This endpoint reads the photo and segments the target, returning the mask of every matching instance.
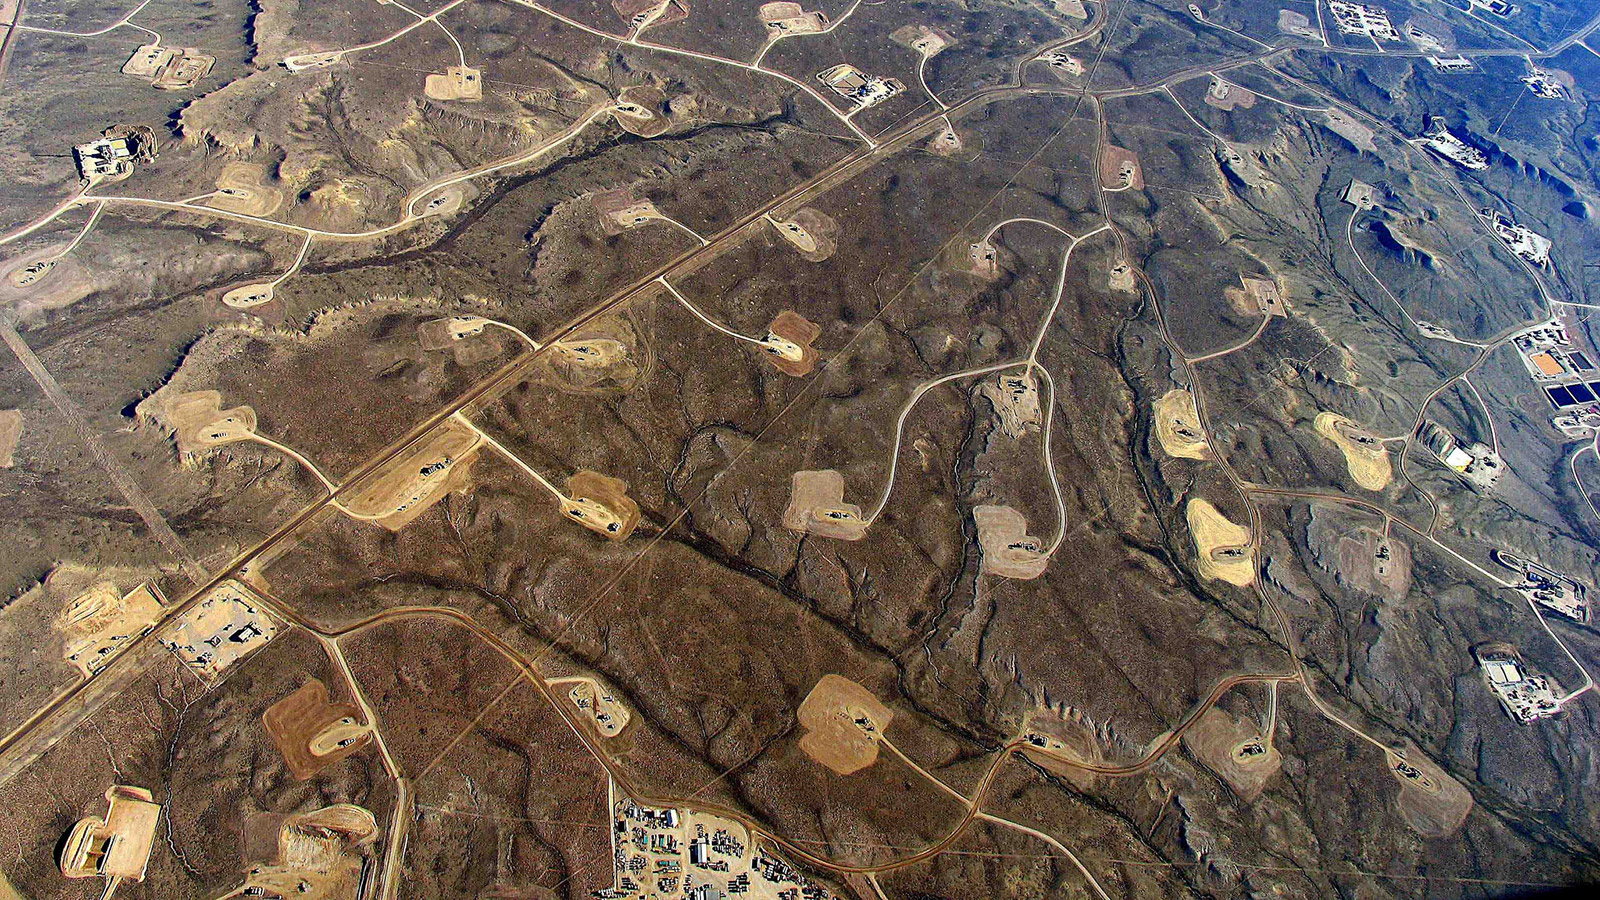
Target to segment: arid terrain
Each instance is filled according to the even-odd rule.
[[[11,531],[0,559],[0,900],[399,900],[1511,897],[1600,884],[1596,584],[1600,567],[1600,206],[1600,10],[1584,0],[320,0],[0,0],[0,505]]]

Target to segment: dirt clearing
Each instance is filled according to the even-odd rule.
[[[179,453],[187,461],[197,458],[224,444],[253,439],[257,424],[256,415],[251,407],[244,405],[222,410],[220,393],[214,389],[180,394],[169,397],[161,405],[160,423],[174,432]]]
[[[1201,430],[1193,396],[1188,390],[1172,389],[1154,403],[1155,428],[1159,444],[1168,455],[1177,458],[1205,460],[1210,458],[1209,446]]]
[[[811,208],[803,208],[786,220],[768,217],[778,234],[798,250],[803,258],[811,262],[821,262],[831,257],[837,250],[837,236],[839,228],[836,221],[821,211]]]
[[[840,775],[848,775],[872,765],[878,757],[878,743],[893,717],[893,713],[861,685],[835,674],[828,674],[818,681],[799,707],[797,719],[805,731],[798,744],[806,755]]]
[[[1019,374],[1002,372],[994,379],[985,381],[979,389],[980,395],[988,399],[998,416],[1001,430],[1008,437],[1019,438],[1029,431],[1039,431],[1042,420],[1037,380],[1030,368]]]
[[[1257,721],[1236,717],[1216,706],[1206,710],[1199,720],[1181,737],[1185,748],[1222,779],[1242,801],[1249,803],[1259,796],[1267,783],[1282,767],[1281,753],[1262,737]]]
[[[1103,188],[1109,190],[1144,190],[1145,184],[1137,154],[1131,150],[1107,144],[1104,148],[1100,166],[1100,183]]]
[[[424,90],[426,97],[433,100],[446,101],[477,102],[483,98],[483,85],[481,71],[476,68],[465,66],[452,66],[447,68],[443,74],[431,73],[425,77]]]
[[[56,629],[61,634],[63,658],[86,679],[109,663],[122,649],[127,642],[149,630],[160,615],[164,603],[156,589],[146,583],[125,594],[112,581],[99,581],[68,603],[56,621]]]
[[[1245,89],[1229,83],[1213,76],[1204,99],[1205,104],[1227,112],[1237,108],[1249,109],[1255,105],[1256,95]]]
[[[1382,491],[1392,480],[1392,468],[1388,452],[1379,437],[1347,418],[1331,412],[1321,412],[1315,417],[1314,426],[1317,432],[1334,443],[1344,455],[1350,477],[1358,486],[1370,491]]]
[[[282,205],[283,195],[282,190],[267,186],[269,179],[263,166],[246,162],[233,162],[226,165],[217,180],[217,193],[208,200],[214,208],[259,217],[265,217],[276,211]]]
[[[625,541],[637,526],[642,516],[638,504],[628,496],[626,482],[594,471],[580,470],[568,478],[566,483],[567,497],[560,505],[561,513],[586,528],[614,541]]]
[[[764,341],[768,361],[777,369],[787,375],[798,377],[805,376],[814,370],[819,355],[811,345],[821,335],[821,328],[795,312],[785,309],[777,315],[769,326],[767,335]]]
[[[373,521],[391,531],[398,531],[450,492],[464,491],[470,484],[470,469],[480,447],[480,438],[470,425],[451,419],[404,450],[379,469],[363,478],[348,491],[342,493],[342,508],[351,517]]]
[[[1401,815],[1410,827],[1428,838],[1448,837],[1460,829],[1473,805],[1472,795],[1423,754],[1413,748],[1403,758],[1393,751],[1386,751],[1386,765],[1401,786],[1396,802]]]
[[[1186,518],[1196,546],[1198,570],[1202,577],[1211,580],[1220,580],[1242,587],[1253,583],[1256,576],[1255,552],[1251,542],[1250,528],[1232,522],[1206,499],[1191,499],[1186,506]]]
[[[984,505],[973,508],[973,515],[982,552],[980,567],[980,573],[1024,580],[1036,578],[1045,570],[1048,560],[1040,540],[1028,534],[1025,516],[1009,506]]]
[[[293,776],[300,781],[308,780],[320,771],[365,747],[372,739],[371,727],[363,722],[358,709],[351,704],[330,702],[328,690],[320,680],[310,679],[302,687],[271,706],[262,715],[263,724],[272,741],[282,753]]]
[[[841,472],[831,470],[797,471],[792,477],[791,499],[782,519],[785,528],[831,538],[853,541],[864,538],[866,526],[859,505],[843,503],[844,480]]]

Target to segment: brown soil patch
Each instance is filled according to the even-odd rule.
[[[1198,571],[1202,577],[1211,580],[1220,580],[1239,586],[1249,586],[1256,578],[1255,552],[1251,544],[1250,528],[1230,521],[1206,499],[1191,499],[1186,506],[1186,519],[1196,545]]]
[[[291,55],[284,57],[283,64],[292,73],[314,69],[328,68],[342,61],[346,51],[340,50],[333,51],[322,51]]]
[[[483,83],[481,71],[477,68],[465,66],[452,66],[447,68],[443,74],[431,73],[425,77],[424,92],[429,99],[445,101],[477,102],[483,98]]]
[[[1083,719],[1077,711],[1069,708],[1062,715],[1051,709],[1042,709],[1029,713],[1024,725],[1022,753],[1048,770],[1065,778],[1081,790],[1089,790],[1099,777],[1083,767],[1104,764],[1106,759],[1093,725]]]
[[[208,74],[215,65],[215,57],[201,52],[196,48],[183,48],[165,64],[152,83],[153,87],[159,90],[182,90],[192,87]]]
[[[238,406],[225,410],[221,408],[221,394],[214,390],[206,390],[168,396],[161,406],[161,421],[175,432],[178,451],[186,458],[197,457],[223,444],[252,439],[257,425],[255,413],[250,406]]]
[[[489,325],[489,320],[482,317],[469,315],[456,315],[427,321],[419,324],[417,330],[419,346],[423,351],[431,352],[454,347],[463,340],[482,334]]]
[[[1136,290],[1135,277],[1130,266],[1126,263],[1119,263],[1112,267],[1108,274],[1108,286],[1110,290],[1127,293],[1132,293]]]
[[[1372,129],[1341,113],[1333,110],[1323,112],[1324,124],[1332,131],[1344,138],[1357,148],[1376,153],[1377,149],[1374,140],[1375,134]]]
[[[947,125],[934,134],[928,141],[926,145],[929,151],[940,156],[951,156],[961,151],[964,146],[959,134],[952,127]]]
[[[613,115],[620,127],[633,134],[646,138],[658,136],[671,128],[671,121],[666,111],[666,98],[659,89],[649,86],[634,86],[625,89],[620,93],[617,104],[613,109]]]
[[[1276,280],[1269,278],[1254,278],[1241,276],[1241,282],[1252,312],[1272,316],[1282,317],[1287,315],[1282,293]]]
[[[356,896],[378,827],[371,813],[358,805],[340,804],[290,816],[263,812],[245,821],[245,851],[247,860],[253,863],[247,872],[241,894],[292,897],[302,900],[334,900]]]
[[[1228,83],[1220,79],[1213,78],[1204,98],[1206,104],[1224,111],[1230,111],[1236,108],[1248,109],[1255,105],[1256,95],[1246,89]]]
[[[821,335],[821,328],[795,312],[785,309],[777,315],[769,326],[765,341],[768,361],[777,369],[787,375],[798,377],[806,375],[814,370],[819,355],[811,345]]]
[[[1471,794],[1423,754],[1411,747],[1403,759],[1393,751],[1386,751],[1386,765],[1401,786],[1396,800],[1400,813],[1409,826],[1427,838],[1449,837],[1460,829],[1473,805]]]
[[[270,282],[250,283],[230,290],[222,295],[221,302],[231,308],[241,310],[256,309],[271,303],[275,296],[274,286]]]
[[[558,388],[566,392],[584,394],[612,390],[627,390],[653,367],[653,352],[648,342],[641,339],[633,321],[626,315],[602,317],[585,325],[570,337],[550,345],[550,351],[541,357],[541,366]]]
[[[1411,552],[1409,546],[1396,538],[1384,539],[1381,532],[1366,528],[1360,528],[1338,540],[1334,553],[1336,573],[1341,581],[1358,590],[1396,601],[1402,599],[1409,591],[1411,575]]]
[[[7,274],[7,282],[14,288],[29,288],[41,281],[53,272],[57,261],[51,257],[30,262],[22,263],[11,268]]]
[[[1392,477],[1392,468],[1387,449],[1377,436],[1347,418],[1331,412],[1321,412],[1315,417],[1314,426],[1317,432],[1334,443],[1344,455],[1350,476],[1357,485],[1369,491],[1380,491],[1388,485]]]
[[[1042,421],[1038,384],[1031,367],[1021,373],[1001,372],[992,380],[987,380],[979,387],[979,394],[989,400],[999,418],[1001,432],[1012,438],[1019,438],[1029,431],[1038,431]]]
[[[1252,316],[1260,313],[1256,303],[1249,298],[1243,288],[1235,287],[1228,287],[1223,289],[1223,295],[1231,311],[1240,316]]]
[[[16,409],[0,410],[0,468],[12,468],[15,463],[14,454],[23,430],[23,415],[21,411]]]
[[[1048,560],[1040,540],[1026,533],[1026,520],[1022,514],[1009,506],[982,505],[974,508],[973,514],[982,553],[979,573],[1026,580],[1036,578],[1045,570]]]
[[[628,496],[626,482],[594,471],[580,470],[567,479],[566,488],[567,501],[560,503],[561,513],[585,527],[614,541],[626,540],[637,526],[641,516],[639,505]]]
[[[226,669],[268,644],[280,632],[280,626],[265,609],[261,601],[242,584],[228,578],[203,595],[196,604],[175,619],[173,625],[158,632],[157,638],[182,664],[208,684],[216,684],[225,678]]]
[[[1158,441],[1164,451],[1172,457],[1200,460],[1210,459],[1209,446],[1200,427],[1194,399],[1189,391],[1181,389],[1172,389],[1154,403],[1155,429]]]
[[[838,224],[834,219],[818,210],[804,207],[787,220],[772,218],[772,223],[778,234],[798,250],[803,258],[812,262],[819,262],[829,258],[837,251]]]
[[[821,677],[797,710],[798,723],[806,730],[798,744],[806,755],[840,775],[848,775],[874,764],[878,755],[878,743],[893,718],[893,713],[861,685],[835,674]]]
[[[940,29],[918,24],[910,24],[897,29],[891,33],[891,39],[902,46],[909,48],[926,57],[933,57],[946,48],[955,43],[955,39]]]
[[[966,273],[987,281],[997,280],[1000,274],[999,251],[995,245],[983,242],[977,242],[965,245],[953,242],[946,252],[950,269]]]
[[[1100,178],[1101,186],[1106,189],[1120,189],[1126,187],[1136,190],[1144,190],[1145,184],[1137,154],[1131,150],[1107,144],[1104,149],[1100,165]]]
[[[154,587],[144,583],[125,595],[111,581],[102,581],[93,585],[65,606],[54,624],[61,636],[63,658],[86,678],[103,667],[120,652],[126,642],[148,630],[159,616],[164,604],[160,595]]]
[[[1249,803],[1259,796],[1267,783],[1282,767],[1281,753],[1265,741],[1256,722],[1236,717],[1221,709],[1213,707],[1206,710],[1195,724],[1183,734],[1182,742],[1190,752],[1224,781],[1243,802]]]
[[[0,281],[0,305],[15,306],[20,316],[35,310],[60,308],[72,304],[100,287],[72,256],[60,257],[67,244],[62,243],[37,249],[9,262]]]
[[[152,43],[139,46],[121,68],[121,72],[126,75],[154,80],[178,53],[177,49]]]
[[[211,205],[216,208],[241,214],[263,217],[275,212],[281,205],[283,198],[282,190],[266,186],[268,179],[265,169],[261,165],[245,162],[233,162],[226,165],[217,180],[218,193],[209,199]]]
[[[452,418],[406,449],[341,495],[343,510],[354,517],[374,521],[388,530],[398,531],[450,492],[464,491],[470,484],[470,470],[479,450],[480,439],[471,427]]]
[[[663,217],[650,200],[639,198],[631,187],[593,194],[590,201],[600,220],[604,232],[609,236],[619,234],[628,229],[634,228]]]
[[[298,781],[308,780],[320,771],[365,747],[372,739],[372,731],[353,704],[330,702],[328,690],[320,680],[311,679],[297,690],[275,703],[263,713],[262,720],[267,733],[283,755],[288,768]]]
[[[784,526],[792,530],[805,532],[824,537],[854,541],[864,537],[866,526],[859,505],[843,503],[844,481],[841,473],[831,470],[800,471],[793,473],[791,498],[783,517]]]

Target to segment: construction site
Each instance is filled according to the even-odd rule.
[[[1600,64],[1600,10],[1548,4],[1195,3],[625,0],[260,3],[187,16],[168,3],[97,10],[2,0],[0,76],[12,83],[0,325],[17,363],[0,375],[0,488],[16,533],[0,600],[0,830],[10,835],[0,900],[431,900],[741,900],[1470,896],[1593,882],[1594,787],[1585,779],[1595,496],[1600,379],[1582,259],[1600,166],[1575,132]]]
[[[608,790],[612,817],[611,840],[615,876],[613,886],[595,893],[598,900],[626,900],[652,898],[663,900],[829,900],[835,895],[811,881],[736,821],[687,808],[645,806],[617,793],[615,781]]]
[[[782,310],[771,322],[761,343],[770,363],[781,372],[792,377],[802,377],[811,373],[817,365],[818,352],[812,345],[822,333],[821,327],[792,310]]]
[[[1503,461],[1493,448],[1481,442],[1468,443],[1438,423],[1428,419],[1418,430],[1417,438],[1435,457],[1439,462],[1475,488],[1482,490],[1492,489],[1505,471]]]
[[[637,502],[627,495],[627,485],[622,480],[589,470],[580,470],[567,478],[565,496],[558,497],[558,507],[562,515],[591,531],[613,541],[625,541],[640,523],[641,512]]]
[[[181,663],[207,683],[217,683],[228,669],[264,646],[278,634],[280,624],[264,609],[260,600],[240,582],[227,580],[210,591],[158,635],[159,640]]]
[[[1546,266],[1549,262],[1549,258],[1553,243],[1549,238],[1539,234],[1526,226],[1512,221],[1497,211],[1485,208],[1480,214],[1494,233],[1509,250],[1535,266]]]
[[[99,139],[76,145],[72,149],[73,157],[85,187],[124,180],[133,174],[137,163],[154,161],[159,150],[154,130],[147,126],[113,125],[105,130]]]
[[[1530,672],[1515,647],[1500,641],[1474,647],[1473,652],[1487,685],[1506,713],[1518,724],[1527,725],[1539,720],[1553,717],[1561,712],[1560,689],[1546,676]]]
[[[1039,431],[1043,418],[1040,402],[1038,380],[1030,367],[1020,373],[1002,372],[992,379],[987,379],[979,385],[978,394],[989,401],[994,410],[1003,434],[1011,438],[1019,438],[1028,433]]]
[[[828,24],[828,16],[820,11],[806,11],[800,2],[770,2],[762,5],[758,11],[758,16],[767,29],[772,38],[792,35],[813,34],[822,32]]]
[[[1340,0],[1328,0],[1328,8],[1339,31],[1344,34],[1368,36],[1376,43],[1380,41],[1400,42],[1402,38],[1389,19],[1387,12],[1381,7]]]
[[[248,869],[237,894],[247,897],[340,900],[369,896],[378,859],[373,849],[380,829],[371,811],[353,804],[336,804],[309,812],[286,815],[263,813],[251,817],[245,823],[244,848]]]
[[[852,112],[858,112],[878,105],[904,92],[905,86],[897,80],[868,74],[848,63],[835,66],[818,73],[815,77],[835,93],[850,103]]]
[[[109,900],[122,882],[143,882],[162,812],[151,791],[137,786],[113,785],[105,793],[106,808],[103,815],[92,815],[79,820],[61,842],[58,858],[61,874],[70,879],[98,878],[105,880],[100,899]]]
[[[64,658],[86,679],[105,667],[130,642],[149,632],[160,618],[165,603],[157,588],[149,584],[141,584],[125,594],[112,582],[102,580],[68,604],[55,623],[61,638]]]
[[[1210,459],[1210,448],[1202,430],[1192,394],[1180,388],[1174,388],[1155,401],[1153,408],[1154,429],[1159,445],[1166,454],[1173,457],[1197,460]]]
[[[1589,622],[1589,605],[1587,601],[1587,586],[1570,577],[1561,574],[1539,563],[1513,554],[1503,549],[1493,549],[1490,554],[1493,561],[1517,574],[1522,580],[1511,588],[1530,601],[1577,622],[1585,623]]]
[[[623,732],[632,720],[632,714],[625,704],[620,701],[610,689],[603,686],[594,678],[582,676],[549,679],[546,683],[552,687],[570,687],[566,694],[567,698],[603,738],[615,738]]]
[[[481,70],[464,65],[447,67],[443,73],[430,73],[424,77],[424,95],[430,99],[444,101],[475,102],[483,100],[483,82]]]
[[[391,532],[402,529],[449,493],[466,490],[471,484],[471,469],[482,442],[479,432],[463,420],[452,419],[397,455],[389,462],[358,481],[341,494],[339,509],[351,518],[374,522]]]
[[[1581,336],[1582,331],[1568,326],[1575,323],[1575,316],[1568,311],[1544,322],[1520,331],[1512,337],[1512,343],[1525,370],[1555,412],[1551,419],[1552,426],[1568,438],[1590,437],[1600,423],[1600,371],[1596,367],[1596,360],[1600,358]]]
[[[216,62],[216,58],[195,48],[173,48],[154,43],[139,47],[121,68],[123,74],[134,77],[151,80],[151,86],[159,90],[184,90],[194,86],[211,71]]]
[[[1432,130],[1416,140],[1422,146],[1464,169],[1472,171],[1482,170],[1488,168],[1488,161],[1484,153],[1451,132],[1442,119],[1435,119],[1432,123]]]

